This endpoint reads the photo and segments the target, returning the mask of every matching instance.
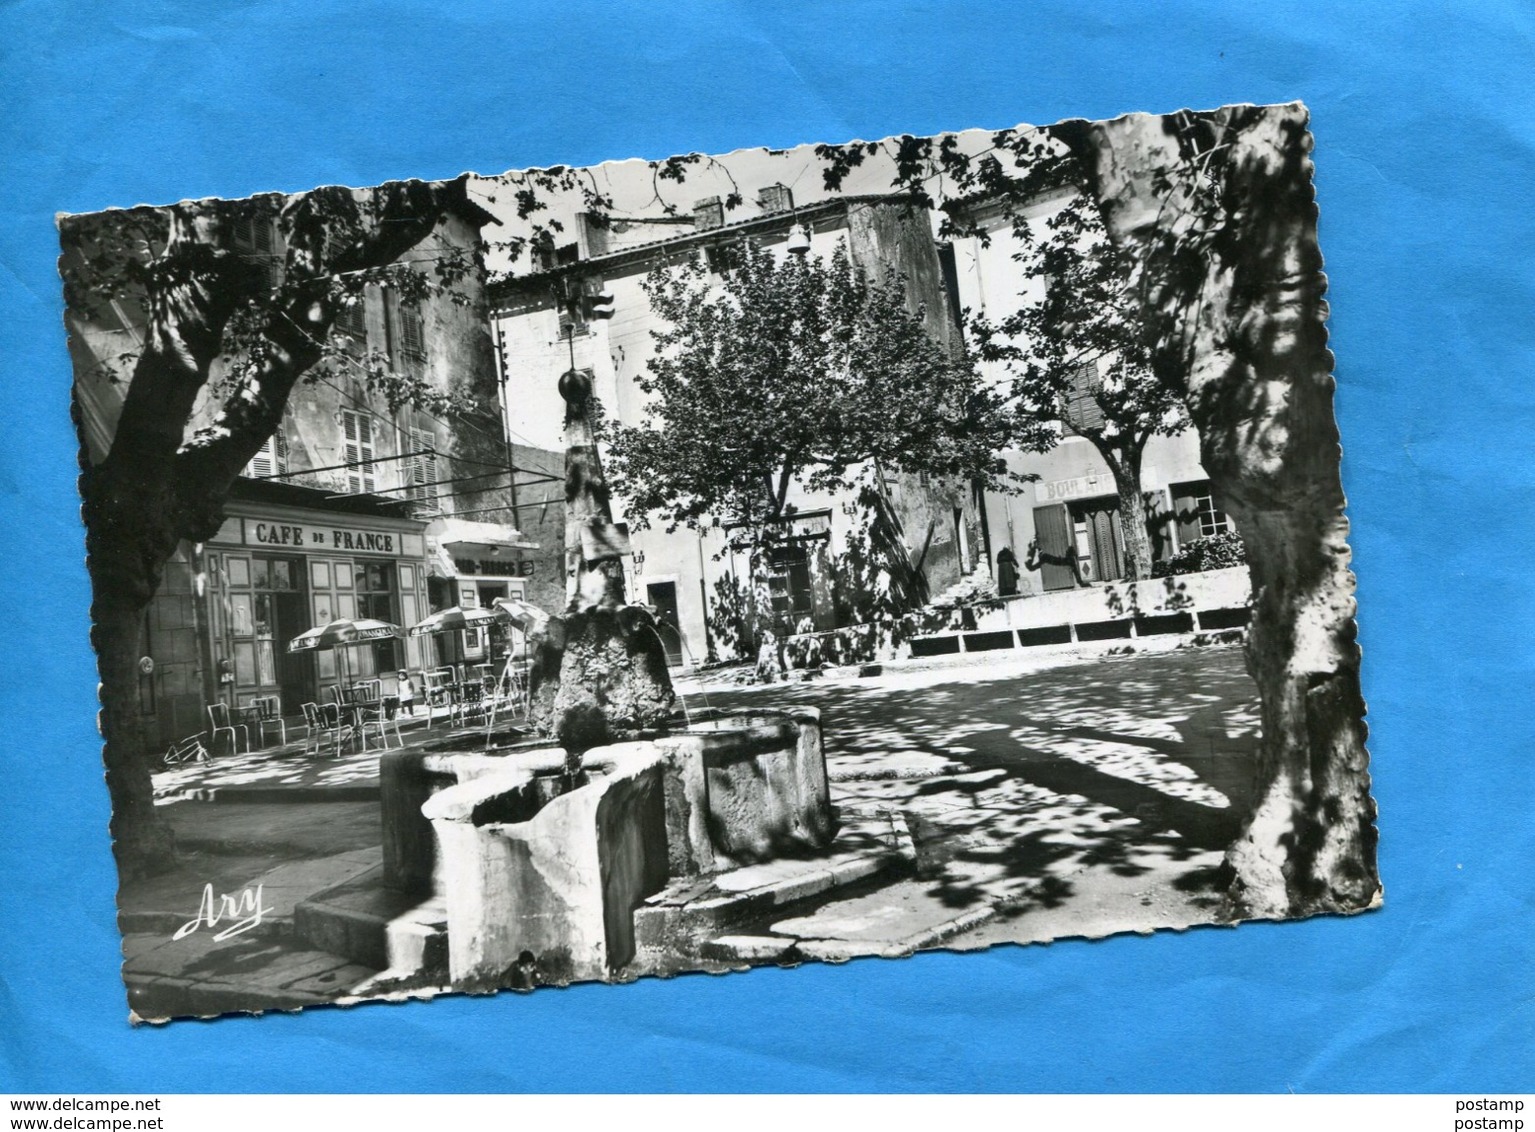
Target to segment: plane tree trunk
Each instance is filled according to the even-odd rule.
[[[1101,451],[1110,470],[1118,498],[1125,549],[1126,578],[1130,580],[1146,580],[1152,577],[1153,555],[1148,525],[1148,518],[1141,482],[1141,448],[1133,447],[1126,451]]]
[[[147,324],[109,452],[97,466],[84,465],[80,479],[88,563],[93,585],[93,639],[98,655],[106,776],[112,801],[114,847],[123,879],[163,870],[173,861],[172,837],[154,809],[151,772],[158,755],[141,732],[136,711],[142,618],[180,541],[202,542],[218,530],[230,485],[278,425],[291,390],[316,361],[343,299],[332,279],[343,272],[386,266],[433,229],[450,193],[463,187],[408,181],[361,194],[345,189],[323,189],[288,200],[279,214],[287,248],[283,284],[273,292],[265,267],[226,249],[225,229],[238,207],[215,201],[185,203],[167,210],[165,245],[147,264],[137,265]],[[211,428],[188,437],[195,409],[224,347],[225,331],[236,313],[255,304],[264,312],[258,355],[236,380]],[[65,247],[93,240],[92,226],[117,222],[111,213],[67,220],[60,231]]]
[[[1140,257],[1138,286],[1157,376],[1181,389],[1201,440],[1202,460],[1221,506],[1233,517],[1246,548],[1254,598],[1247,650],[1248,666],[1260,693],[1262,726],[1256,806],[1228,854],[1228,913],[1234,917],[1280,917],[1363,910],[1379,898],[1373,803],[1370,799],[1347,533],[1324,319],[1326,312],[1304,107],[1233,107],[1210,115],[1122,118],[1105,124],[1072,123],[1058,129],[1087,171],[1112,238]]]

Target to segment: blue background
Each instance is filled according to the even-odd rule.
[[[0,1090],[546,1090],[1503,1091],[1535,1089],[1531,649],[1532,233],[1535,16],[1528,5],[1131,3],[537,3],[374,0],[91,4],[12,0],[0,12],[0,296],[0,505],[6,548],[0,555],[0,736]],[[126,1024],[90,652],[53,213],[206,196],[702,151],[1301,98],[1311,105],[1359,598],[1387,906],[1370,916],[1268,925],[710,977],[133,1029]]]

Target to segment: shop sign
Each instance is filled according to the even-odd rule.
[[[386,555],[397,557],[419,557],[424,553],[421,535],[397,531],[345,526],[322,522],[245,518],[239,521],[239,531],[233,529],[234,521],[227,521],[219,533],[219,541],[238,541],[254,548],[303,550],[313,552]]]
[[[1044,483],[1037,490],[1037,499],[1045,503],[1077,498],[1088,498],[1114,493],[1115,489],[1110,475],[1103,473]]]

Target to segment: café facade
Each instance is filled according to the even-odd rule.
[[[498,371],[486,310],[483,271],[471,271],[412,302],[387,285],[369,282],[335,320],[331,338],[355,364],[339,364],[294,388],[276,429],[229,487],[220,528],[206,542],[178,544],[143,615],[136,714],[146,746],[162,746],[209,729],[209,708],[222,703],[238,714],[258,699],[276,698],[290,734],[306,703],[326,701],[339,681],[378,677],[392,694],[401,669],[417,674],[443,663],[493,663],[522,647],[509,627],[290,652],[291,640],[334,619],[371,618],[407,629],[443,607],[489,605],[498,595],[547,602],[550,583],[563,576],[562,508],[543,504],[559,455],[515,445],[505,431],[502,400],[516,392]],[[70,312],[76,407],[85,460],[98,464],[111,450],[132,370],[113,370],[142,347],[144,310],[133,298]],[[410,254],[423,261],[476,248],[489,213],[461,201]],[[367,380],[368,357],[458,404],[452,413],[434,411],[430,402],[394,404]],[[228,236],[234,251],[267,260],[275,278],[285,262],[281,234],[270,222],[257,238],[238,228]],[[215,425],[227,362],[218,360],[185,431]]]
[[[362,679],[422,667],[422,641],[384,640],[341,650],[289,653],[286,643],[308,629],[338,619],[369,618],[401,625],[413,625],[428,612],[427,579],[430,569],[423,521],[389,513],[389,505],[335,511],[275,502],[268,499],[232,499],[222,528],[205,546],[210,653],[217,682],[233,701],[277,695],[284,706],[320,700],[341,675]],[[290,488],[274,494],[309,493]]]

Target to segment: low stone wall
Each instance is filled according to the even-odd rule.
[[[1075,589],[1003,598],[989,608],[973,608],[963,631],[953,629],[912,639],[912,655],[921,656],[1087,641],[1129,639],[1137,636],[1237,628],[1244,624],[1251,597],[1249,573],[1246,566],[1132,582],[1105,582]]]

